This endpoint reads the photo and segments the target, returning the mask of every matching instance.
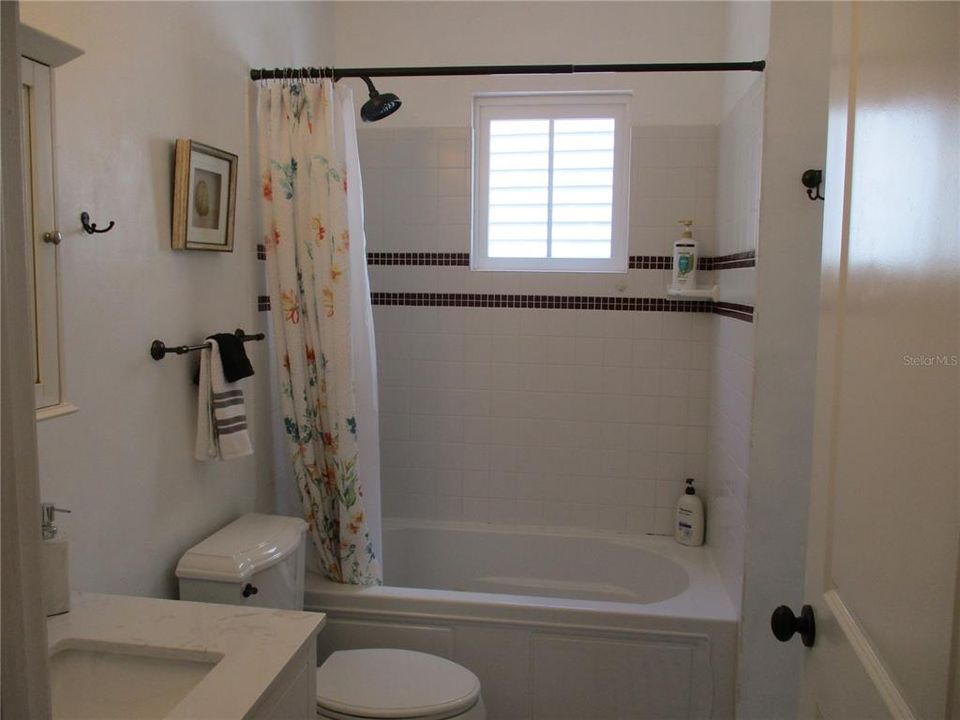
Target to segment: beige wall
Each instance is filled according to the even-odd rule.
[[[742,0],[726,3],[724,60],[750,60],[767,58],[769,49],[770,9],[772,3],[768,0]],[[727,118],[743,95],[758,78],[753,73],[724,73],[723,78],[723,87],[721,95],[721,117]]]
[[[55,71],[59,230],[63,231],[62,260],[66,393],[80,412],[38,424],[41,496],[74,510],[60,522],[71,541],[71,581],[76,589],[164,596],[175,594],[173,567],[184,549],[242,512],[272,506],[268,376],[264,343],[251,348],[257,377],[244,382],[256,451],[254,457],[223,463],[199,463],[192,459],[197,392],[191,382],[195,359],[172,356],[157,364],[147,353],[152,338],[178,344],[241,326],[250,331],[263,329],[254,304],[261,277],[254,250],[260,235],[251,202],[252,102],[256,91],[247,74],[250,66],[302,65],[332,60],[331,12],[325,4],[269,3],[24,3],[22,21],[85,50],[85,55]],[[176,137],[190,137],[240,155],[235,251],[231,254],[175,253],[170,250],[172,147]],[[115,230],[91,237],[80,232],[78,217],[84,209],[99,223],[116,220]]]
[[[342,67],[371,66],[498,64],[543,64],[708,61],[725,59],[727,3],[655,2],[336,2],[337,64]],[[415,78],[385,78],[377,83],[379,90],[396,92],[404,100],[404,109],[377,125],[388,127],[469,126],[473,92],[523,90],[634,90],[633,122],[638,125],[683,125],[716,124],[720,121],[723,86],[719,75],[656,73],[576,76]]]

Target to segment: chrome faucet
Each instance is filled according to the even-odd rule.
[[[55,512],[66,513],[71,513],[71,509],[57,508],[54,503],[41,503],[42,531],[42,539],[47,540],[54,539],[57,535],[58,530],[54,522]]]

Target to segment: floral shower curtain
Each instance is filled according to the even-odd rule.
[[[325,576],[339,582],[368,585],[382,582],[377,547],[371,526],[379,523],[363,486],[379,491],[378,445],[371,311],[366,266],[352,92],[326,79],[319,82],[288,82],[261,86],[258,103],[259,147],[264,233],[273,335],[279,373],[280,401],[289,458],[303,510]],[[358,396],[366,408],[358,413]]]

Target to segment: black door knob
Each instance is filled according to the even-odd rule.
[[[771,619],[771,628],[776,638],[782,642],[787,642],[796,634],[800,635],[803,645],[810,648],[814,645],[816,633],[816,627],[813,609],[810,605],[804,605],[801,610],[800,617],[795,616],[793,612],[789,607],[781,605],[774,610]]]
[[[242,594],[244,598],[249,597],[258,593],[258,588],[249,583],[247,583],[243,589]]]

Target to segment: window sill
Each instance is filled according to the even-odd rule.
[[[38,422],[75,413],[80,409],[77,406],[69,402],[63,402],[58,404],[36,409],[36,421]]]

